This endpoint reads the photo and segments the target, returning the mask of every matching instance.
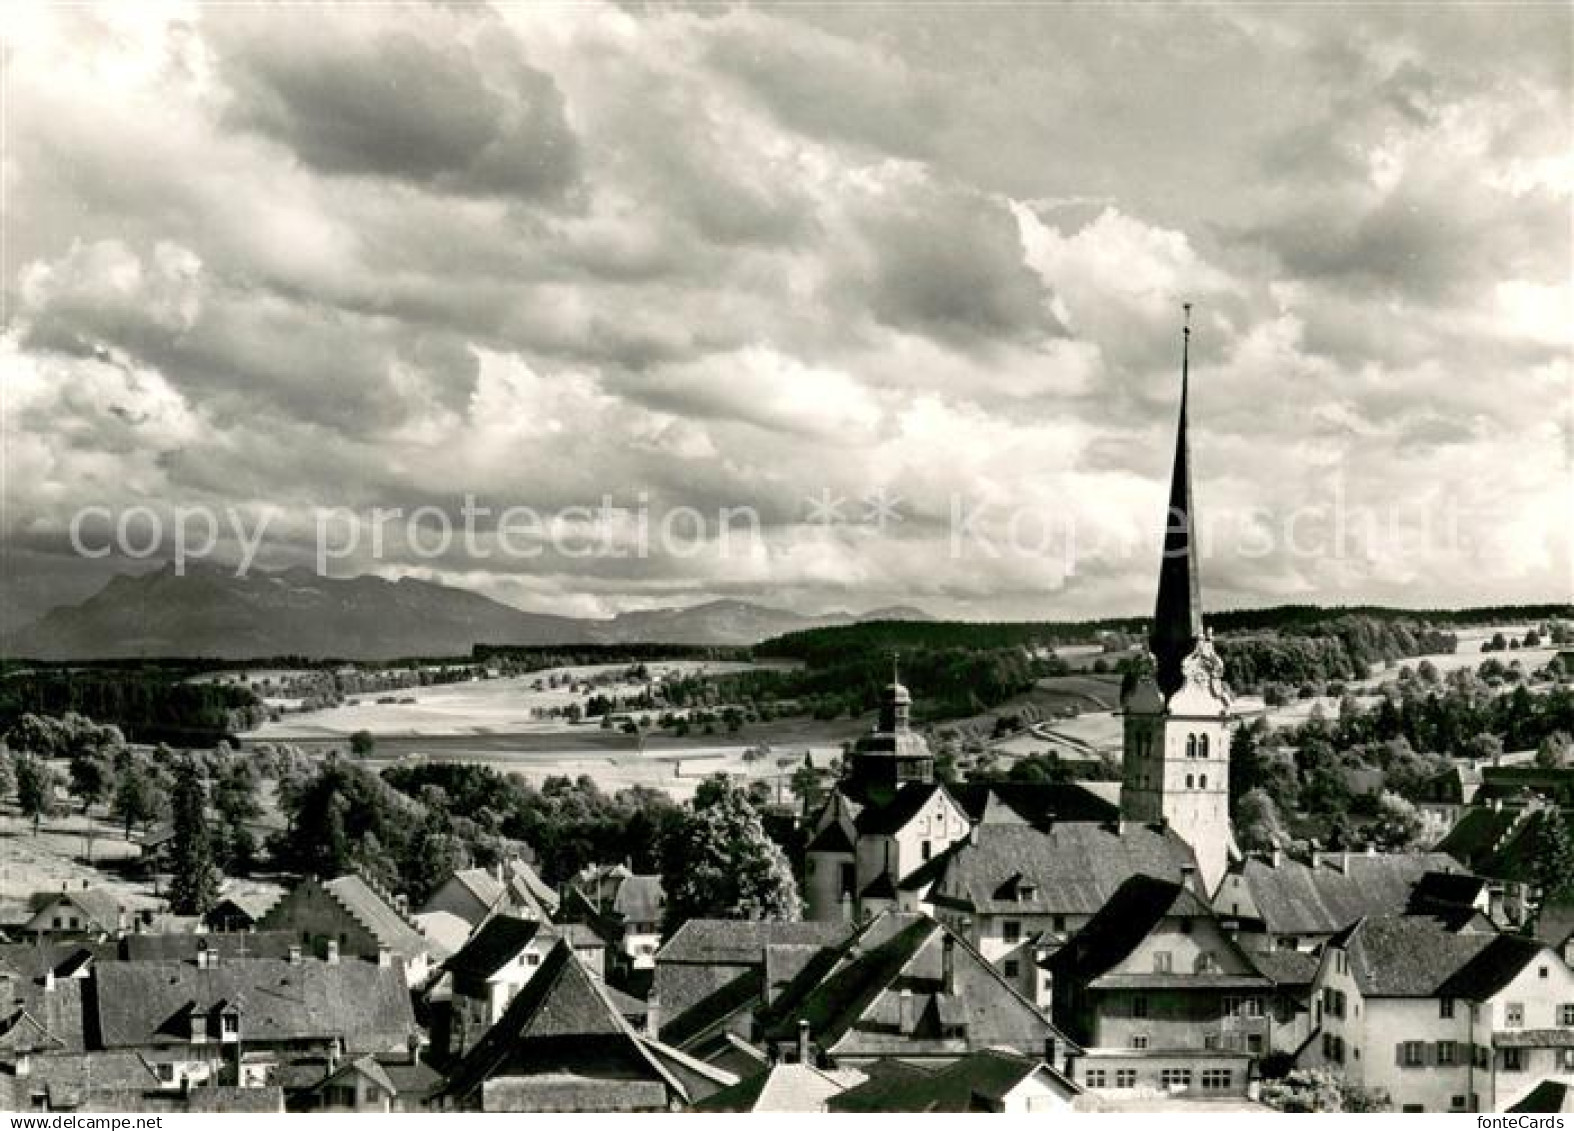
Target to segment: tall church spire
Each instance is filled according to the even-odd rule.
[[[1189,379],[1190,302],[1186,304],[1183,344],[1181,401],[1158,592],[1150,646],[1156,661],[1156,682],[1167,697],[1182,685],[1181,663],[1202,635],[1200,580],[1194,529],[1187,429],[1187,403]]]

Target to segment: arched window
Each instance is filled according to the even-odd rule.
[[[1186,758],[1197,758],[1198,748],[1198,742],[1196,734],[1192,734],[1187,736],[1186,747]]]
[[[1209,737],[1205,734],[1200,736],[1198,744],[1199,753],[1199,757],[1206,758],[1209,756]]]

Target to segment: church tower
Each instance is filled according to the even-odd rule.
[[[925,739],[910,728],[911,695],[893,668],[893,681],[882,692],[878,721],[874,729],[860,738],[855,745],[850,758],[849,784],[861,797],[889,794],[909,782],[933,782],[934,758]]]
[[[1187,425],[1190,305],[1183,335],[1182,394],[1156,605],[1147,661],[1121,697],[1124,718],[1121,814],[1124,819],[1149,823],[1164,821],[1190,845],[1197,859],[1201,879],[1211,896],[1222,879],[1234,850],[1229,821],[1229,691],[1223,679],[1223,665],[1202,622],[1200,580],[1194,531]]]

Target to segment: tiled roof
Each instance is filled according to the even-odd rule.
[[[1002,1045],[1014,1048],[1041,1048],[1046,1037],[1064,1040],[1039,1010],[967,943],[927,916],[889,911],[863,924],[838,948],[828,948],[779,993],[760,1017],[760,1027],[770,1041],[796,1040],[799,1022],[808,1022],[814,1043],[836,1055],[952,1055],[982,1046]],[[946,983],[944,952],[951,949],[951,982]]]
[[[459,951],[446,962],[446,968],[455,974],[484,981],[510,962],[534,939],[541,929],[541,924],[536,921],[495,914],[477,930]]]
[[[456,914],[446,911],[430,911],[418,913],[412,917],[424,936],[429,942],[434,953],[446,958],[462,948],[472,932],[472,924]]]
[[[95,969],[98,1030],[103,1044],[110,1048],[189,1043],[192,1014],[214,1015],[223,1007],[240,1002],[243,1040],[271,1042],[343,1036],[352,1051],[375,1051],[402,1045],[416,1026],[404,973],[397,962],[386,967],[360,960],[333,964],[305,958],[298,964],[272,959],[246,959],[204,968],[185,962],[102,962]]]
[[[1484,878],[1463,873],[1429,872],[1420,877],[1412,890],[1409,905],[1412,910],[1420,913],[1446,907],[1472,906],[1487,892],[1488,881]]]
[[[1333,934],[1364,916],[1400,914],[1409,904],[1414,887],[1427,872],[1460,872],[1459,862],[1441,852],[1402,854],[1345,854],[1311,865],[1284,856],[1276,863],[1249,856],[1238,873],[1267,931],[1282,935]]]
[[[1376,916],[1363,919],[1334,937],[1329,945],[1344,946],[1349,955],[1351,975],[1364,996],[1397,997],[1432,997],[1497,936],[1452,933],[1428,916]]]
[[[562,1076],[590,1082],[645,1079],[665,1084],[681,1094],[677,1081],[647,1053],[630,1027],[610,1002],[595,978],[582,966],[567,943],[559,941],[500,1018],[452,1071],[444,1093],[471,1102],[501,1078]]]
[[[1478,951],[1445,982],[1440,990],[1441,995],[1479,1001],[1490,998],[1504,988],[1544,952],[1543,944],[1530,939],[1504,934],[1485,936],[1489,940],[1486,946]]]
[[[1081,1091],[1079,1086],[1039,1060],[1003,1050],[989,1049],[972,1052],[934,1073],[889,1074],[831,1097],[829,1107],[832,1112],[901,1112],[924,1113],[977,1111],[979,1099],[998,1103],[1035,1071],[1047,1072],[1070,1098]]]
[[[1566,1083],[1544,1078],[1519,1101],[1507,1109],[1509,1113],[1535,1113],[1550,1114],[1574,1112],[1574,1087]]]
[[[983,914],[1095,914],[1127,879],[1140,874],[1178,881],[1196,861],[1189,847],[1173,831],[1136,824],[1118,825],[1087,822],[1056,823],[1043,830],[1019,825],[981,825],[975,830],[974,839],[949,852],[928,897],[937,906]],[[1002,891],[1014,877],[1023,900],[1002,898]],[[1027,898],[1023,881],[1034,890]]]
[[[947,793],[945,787],[937,783],[911,782],[904,785],[884,804],[867,806],[860,811],[855,819],[855,827],[860,835],[890,835],[905,827],[936,795]]]
[[[528,862],[516,858],[508,861],[506,865],[510,888],[516,899],[524,906],[535,905],[548,917],[556,913],[560,901],[558,893],[544,880]]]
[[[452,879],[466,889],[484,908],[491,909],[502,899],[505,890],[503,886],[491,872],[484,868],[472,868],[454,872]]]
[[[272,930],[240,933],[178,934],[132,934],[124,936],[118,942],[119,958],[131,961],[193,961],[201,950],[218,954],[221,961],[243,958],[288,958],[292,945],[298,944],[298,934],[289,931]]]
[[[1485,871],[1491,858],[1503,841],[1526,816],[1525,811],[1513,808],[1503,809],[1476,807],[1465,811],[1436,847],[1437,851],[1450,855],[1472,870]]]
[[[409,960],[427,952],[429,948],[416,926],[375,891],[358,875],[348,874],[322,884],[323,888],[384,946]]]
[[[832,820],[808,842],[806,851],[811,852],[840,853],[850,854],[856,851],[847,831],[840,820]]]
[[[948,788],[973,820],[989,822],[993,804],[1002,803],[1029,824],[1044,826],[1054,822],[1097,822],[1117,820],[1119,808],[1081,783],[1071,782],[1028,783],[1024,782],[965,783]]]
[[[670,962],[764,966],[766,948],[773,945],[830,945],[846,938],[852,929],[849,924],[818,921],[789,922],[760,920],[693,919],[682,925],[658,951],[657,962]]]
[[[637,923],[661,922],[664,905],[664,895],[659,875],[629,875],[620,883],[612,902],[612,910],[623,917],[625,921]]]
[[[1318,955],[1296,950],[1272,950],[1260,952],[1252,952],[1247,956],[1258,970],[1277,985],[1293,987],[1310,985],[1315,978],[1319,962]]]
[[[1126,880],[1094,917],[1048,960],[1057,978],[1066,977],[1079,984],[1096,984],[1106,988],[1117,988],[1124,980],[1110,976],[1166,918],[1212,919],[1212,910],[1186,885],[1139,874]],[[1257,976],[1219,973],[1232,984],[1262,985],[1266,980]],[[1143,985],[1165,985],[1164,976],[1146,973],[1127,977],[1123,983],[1134,985],[1139,976]],[[1173,975],[1183,985],[1207,985],[1207,975],[1181,973]]]
[[[794,1062],[773,1064],[765,1070],[711,1096],[695,1106],[693,1110],[711,1112],[749,1112],[816,1113],[824,1110],[830,1098],[862,1083],[867,1079],[864,1073],[855,1069],[824,1069],[811,1064]]]

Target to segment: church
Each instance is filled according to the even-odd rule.
[[[1183,335],[1181,398],[1155,610],[1148,653],[1122,694],[1123,754],[1119,804],[1080,783],[940,783],[934,778],[934,759],[925,739],[910,727],[911,695],[897,680],[884,690],[877,723],[851,750],[842,781],[814,819],[806,854],[805,895],[812,920],[861,919],[890,908],[954,914],[958,927],[988,954],[1030,935],[1033,926],[1059,936],[1077,929],[1133,874],[1151,874],[1185,883],[1205,900],[1218,888],[1232,860],[1238,857],[1229,822],[1229,689],[1203,620],[1187,429],[1190,327]]]

